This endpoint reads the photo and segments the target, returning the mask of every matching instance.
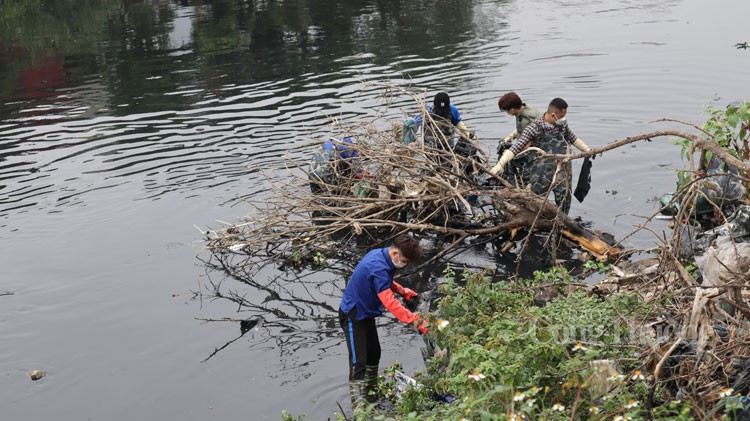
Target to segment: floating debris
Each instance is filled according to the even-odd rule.
[[[40,370],[31,370],[26,372],[26,374],[32,381],[36,381],[44,377],[46,373]]]
[[[249,319],[245,320],[241,320],[240,323],[240,328],[241,332],[243,335],[252,329],[258,324],[260,320],[258,319]]]
[[[234,244],[230,246],[229,245],[228,249],[233,252],[239,252],[247,245],[245,244]]]

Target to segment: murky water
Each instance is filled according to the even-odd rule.
[[[338,410],[336,401],[347,407],[345,348],[333,318],[350,262],[338,262],[324,272],[263,273],[246,284],[206,268],[195,258],[200,252],[200,229],[240,218],[246,210],[238,199],[268,195],[259,168],[281,176],[287,149],[330,135],[329,117],[351,122],[375,116],[383,107],[377,82],[386,81],[432,94],[440,89],[450,92],[468,124],[492,150],[496,139],[512,131],[512,122],[495,108],[498,95],[513,89],[540,109],[555,95],[567,99],[572,130],[593,146],[645,131],[678,127],[675,123],[650,123],[665,116],[700,123],[704,106],[749,97],[750,53],[733,46],[748,39],[749,2],[729,0],[710,5],[696,0],[674,1],[345,1],[306,2],[172,1],[123,2],[115,0],[43,2],[0,2],[0,295],[0,323],[0,420],[277,419],[283,408],[323,420]],[[655,209],[654,198],[673,188],[680,151],[665,138],[620,149],[594,161],[592,192],[583,204],[575,203],[571,212],[622,238]],[[420,339],[405,327],[386,319],[380,321],[385,365],[399,359],[409,372],[421,367]],[[190,291],[215,281],[254,304],[238,314],[231,300],[196,301]],[[480,250],[456,258],[453,262],[507,270],[507,262]],[[667,227],[656,224],[653,232],[643,232],[626,240],[630,245],[648,248]],[[409,279],[421,291],[439,281],[438,267]],[[397,98],[388,115],[395,117],[414,112],[407,98]],[[259,322],[243,333],[238,323],[200,322],[225,316]],[[34,368],[49,372],[42,381],[32,382],[23,373]]]

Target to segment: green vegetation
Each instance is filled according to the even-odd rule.
[[[580,419],[646,419],[648,411],[646,405],[653,378],[643,367],[639,357],[644,343],[651,340],[648,331],[639,328],[650,315],[650,309],[660,307],[661,303],[644,303],[638,294],[624,292],[611,295],[604,299],[573,288],[571,275],[563,268],[553,268],[548,271],[535,273],[534,279],[511,282],[495,282],[485,273],[464,272],[458,281],[455,274],[448,270],[448,281],[438,289],[443,296],[435,314],[430,316],[432,325],[437,327],[429,335],[443,351],[428,362],[427,373],[418,373],[417,379],[424,387],[408,390],[393,410],[379,411],[371,407],[363,419],[386,420],[497,420],[543,419],[547,420]],[[656,388],[653,418],[663,420],[691,420],[690,404],[678,402],[664,402]],[[534,305],[535,290],[551,287],[559,288],[560,295],[542,307]],[[383,383],[385,396],[392,396],[393,383]],[[447,396],[456,397],[452,403],[444,403],[438,398]]]
[[[449,321],[449,325],[434,335],[439,347],[450,351],[450,357],[435,358],[428,367],[429,375],[420,380],[428,386],[423,393],[431,389],[440,394],[452,394],[458,398],[454,405],[429,404],[420,407],[406,399],[400,407],[419,410],[421,419],[508,419],[524,416],[536,419],[568,419],[591,415],[610,419],[615,416],[637,416],[642,412],[649,385],[638,359],[640,337],[631,331],[629,322],[645,314],[638,295],[624,293],[614,295],[603,301],[578,290],[561,296],[542,307],[534,306],[534,291],[537,286],[555,284],[561,288],[573,280],[565,269],[554,268],[546,272],[537,272],[534,279],[515,284],[507,282],[494,283],[483,273],[463,273],[464,286],[451,279],[439,289],[444,295],[437,313],[438,318]]]
[[[72,0],[47,1],[39,0],[0,0],[0,55],[5,59],[0,61],[0,96],[7,96],[15,89],[14,82],[26,69],[43,65],[47,60],[65,55],[95,54],[98,41],[106,31],[108,19],[113,10],[117,10],[120,0],[88,0],[84,1]]]
[[[750,160],[750,102],[743,102],[723,109],[719,109],[708,107],[707,112],[709,117],[703,126],[703,130],[712,136],[713,140],[728,152],[742,161],[746,161]],[[745,172],[741,172],[740,175],[747,179],[750,178],[750,173]],[[706,160],[711,160],[711,152],[706,152]],[[750,184],[745,180],[745,186],[750,192]]]
[[[313,256],[313,265],[317,267],[322,267],[327,265],[327,258],[323,253],[319,252],[315,252]]]
[[[747,143],[750,139],[750,102],[744,102],[731,107],[717,109],[709,106],[707,110],[709,117],[702,128],[711,135],[717,143],[733,155],[742,160],[746,160],[750,158],[750,148]]]
[[[0,0],[0,39],[12,44],[1,46],[5,48],[12,46],[31,50],[46,49],[58,52],[76,52],[82,45],[87,46],[99,39],[106,29],[108,17],[113,11],[117,11],[120,1],[114,0],[58,0],[54,1],[34,0]]]
[[[723,108],[716,108],[709,105],[706,110],[708,118],[701,128],[709,139],[715,142],[730,154],[743,161],[750,159],[750,102],[745,101]],[[677,139],[676,144],[682,147],[682,158],[690,161],[694,149],[688,139]],[[693,179],[687,171],[678,171],[679,183],[681,187]],[[711,160],[713,153],[707,150],[704,159],[706,165]],[[743,177],[748,178],[750,174],[740,173]],[[746,188],[750,187],[749,183],[745,183]]]
[[[608,273],[610,270],[609,265],[605,262],[601,262],[591,259],[593,260],[588,260],[583,264],[582,268],[584,271],[589,273],[594,272]]]

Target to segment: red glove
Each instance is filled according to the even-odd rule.
[[[427,335],[429,332],[428,328],[427,330],[428,322],[426,319],[423,319],[422,321],[417,327],[419,330],[423,335]]]
[[[419,296],[416,292],[408,288],[406,288],[394,281],[392,283],[391,290],[395,292],[404,298],[408,302],[413,298]]]
[[[405,288],[401,285],[395,281],[392,281],[392,283],[390,289],[394,292],[402,296],[405,292]]]
[[[377,294],[384,307],[389,311],[400,321],[404,323],[411,324],[417,321],[419,317],[419,313],[413,313],[404,307],[395,297],[391,289],[387,289]]]
[[[401,296],[408,302],[413,298],[417,297],[418,295],[416,292],[408,288],[404,288],[404,294]]]

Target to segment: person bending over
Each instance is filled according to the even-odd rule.
[[[344,291],[339,308],[339,321],[345,337],[349,358],[349,384],[352,406],[355,413],[364,407],[368,395],[376,386],[381,349],[376,328],[375,318],[381,316],[385,307],[401,322],[409,324],[419,323],[418,328],[422,334],[427,334],[427,321],[420,321],[420,314],[409,311],[395,298],[394,293],[398,294],[408,302],[417,296],[416,292],[395,282],[394,277],[396,271],[418,260],[421,256],[422,250],[417,240],[411,236],[405,234],[397,237],[389,247],[371,250],[362,259],[356,267]]]

